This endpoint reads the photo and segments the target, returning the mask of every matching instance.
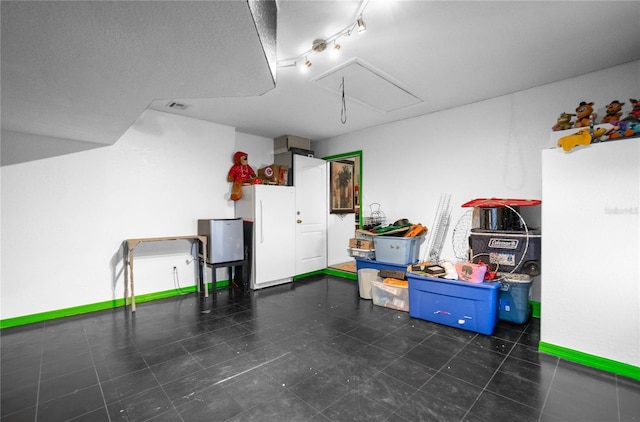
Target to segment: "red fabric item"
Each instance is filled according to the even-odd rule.
[[[239,151],[234,154],[234,164],[229,171],[228,176],[228,181],[233,182],[243,182],[248,181],[256,177],[254,170],[247,163],[248,154],[241,151]]]

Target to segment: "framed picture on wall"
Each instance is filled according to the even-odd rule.
[[[330,213],[336,214],[354,213],[354,163],[350,161],[332,161],[330,164]]]

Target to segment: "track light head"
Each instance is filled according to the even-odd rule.
[[[334,41],[333,46],[330,51],[330,54],[331,58],[335,60],[339,56],[341,45]]]
[[[356,24],[358,28],[358,32],[361,33],[365,32],[367,27],[366,28],[366,24],[363,19],[361,15],[357,20],[356,23]]]
[[[294,65],[301,73],[306,73],[312,65],[312,62],[308,60],[308,59],[305,55],[304,59],[299,60],[301,61],[296,61]]]

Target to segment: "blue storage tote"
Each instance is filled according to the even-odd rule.
[[[373,238],[376,260],[384,262],[407,265],[418,262],[419,257],[420,246],[425,236],[407,237],[383,236],[376,236]]]
[[[461,281],[426,277],[410,273],[406,273],[409,284],[409,313],[411,317],[422,319],[483,334],[490,335],[493,331],[498,318],[498,295],[501,283],[493,282],[473,283]]]
[[[499,319],[512,322],[519,324],[525,323],[530,317],[531,313],[531,308],[530,304],[532,279],[529,277],[520,277],[509,279],[509,276],[504,280],[499,281],[501,285],[499,295]]]
[[[407,268],[407,265],[393,264],[394,263],[383,262],[376,260],[372,260],[359,258],[355,258],[356,263],[356,267],[357,271],[364,268],[371,268],[379,270],[383,269],[390,270],[394,270],[406,272]]]

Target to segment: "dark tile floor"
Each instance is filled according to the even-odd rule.
[[[538,352],[539,320],[533,319],[523,326],[500,322],[491,337],[410,318],[407,313],[379,307],[357,296],[357,282],[333,277],[318,276],[247,294],[243,297],[230,297],[227,291],[217,293],[216,304],[195,294],[140,304],[134,317],[122,308],[1,331],[1,421],[315,421],[640,421],[640,382],[581,366]]]

